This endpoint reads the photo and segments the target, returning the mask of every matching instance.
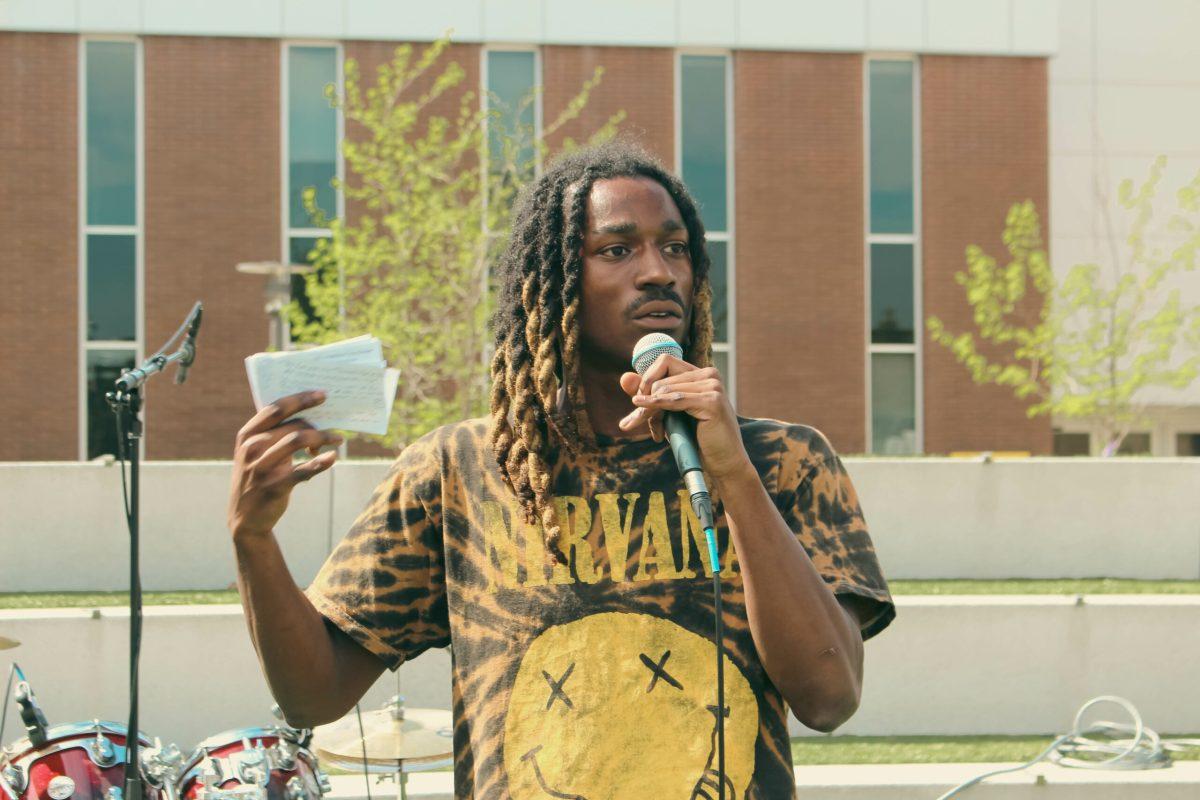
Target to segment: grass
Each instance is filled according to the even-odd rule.
[[[1200,594],[1200,581],[1146,580],[1103,578],[1083,579],[1020,579],[998,580],[900,580],[888,582],[894,595],[1004,594]]]
[[[973,763],[1024,762],[1031,760],[1052,743],[1054,736],[1015,736],[981,735],[977,736],[842,736],[798,737],[792,739],[793,762],[797,765],[927,763]],[[1170,754],[1177,760],[1200,760],[1200,747]],[[1195,738],[1195,734],[1171,734],[1162,738]]]
[[[946,580],[924,581],[900,580],[889,582],[894,595],[1010,594],[1200,594],[1200,581],[1153,581],[1125,579],[1096,578],[1048,580],[1023,579],[1001,580]],[[0,593],[0,609],[41,608],[96,608],[128,605],[127,592]],[[144,592],[143,599],[144,605],[197,605],[239,603],[239,595],[233,590],[216,591]]]

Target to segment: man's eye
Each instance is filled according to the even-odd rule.
[[[616,257],[621,257],[631,252],[628,248],[623,245],[615,245],[605,248],[603,252],[608,255]]]
[[[688,252],[688,248],[686,243],[674,242],[667,245],[665,249],[672,255],[686,255]]]

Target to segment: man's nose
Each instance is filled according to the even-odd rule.
[[[639,288],[647,286],[673,286],[677,280],[671,265],[665,256],[657,246],[651,245],[644,249],[644,255],[639,261],[639,267],[637,273],[637,284]]]

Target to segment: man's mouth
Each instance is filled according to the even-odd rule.
[[[634,316],[635,320],[657,320],[677,322],[682,319],[682,310],[678,304],[668,301],[653,301],[643,305]]]

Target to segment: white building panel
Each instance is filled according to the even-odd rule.
[[[143,33],[170,35],[186,31],[189,35],[212,36],[279,36],[281,13],[279,0],[208,0],[198,3],[187,0],[154,0],[145,4],[143,14]]]
[[[1092,60],[1091,45],[1093,36],[1092,25],[1093,0],[1059,0],[1059,23],[1057,27],[1058,48],[1050,62],[1050,80],[1053,85],[1069,82],[1090,82],[1092,71]]]
[[[344,5],[345,25],[345,38],[353,39],[426,41],[436,39],[451,30],[454,39],[462,41],[478,41],[482,36],[480,4],[478,0],[442,0],[426,3],[413,2],[399,3],[394,0],[355,0]]]
[[[918,52],[923,49],[925,41],[925,0],[869,0],[867,8],[867,44],[869,49],[877,51],[889,50]]]
[[[88,0],[78,3],[78,12],[79,28],[83,31],[94,33],[125,33],[132,30],[139,30],[142,26],[142,16],[143,10],[141,4],[130,3],[125,0]]]
[[[1136,2],[1104,2],[1096,4],[1098,45],[1103,56],[1098,62],[1100,82],[1133,82],[1147,84],[1188,84],[1200,87],[1200,41],[1196,38],[1200,29],[1200,4],[1194,0],[1140,0]]]
[[[660,45],[669,46],[676,44],[676,6],[673,0],[609,0],[603,3],[580,3],[563,0],[546,0],[546,41],[567,44],[581,44]]]
[[[1046,53],[1056,51],[1058,45],[1057,36],[1057,4],[1052,0],[1012,0],[1012,35],[1011,48],[1014,53]]]
[[[733,0],[690,0],[682,7],[678,17],[678,34],[680,43],[689,46],[729,47],[733,40],[737,25],[737,3]]]
[[[0,29],[54,32],[79,30],[79,24],[75,0],[6,0],[0,3]]]
[[[1002,54],[1011,51],[1011,5],[1007,2],[963,2],[959,0],[927,0],[928,26],[927,48],[933,52],[993,54]]]
[[[543,3],[524,0],[488,0],[482,4],[482,25],[485,39],[490,42],[519,43],[529,43],[543,41],[545,28]]]
[[[337,38],[343,28],[343,9],[339,4],[330,3],[325,0],[290,0],[282,6],[282,22],[283,36],[287,38],[312,39],[326,39]]]
[[[1049,122],[1050,134],[1049,149],[1052,154],[1075,155],[1090,154],[1093,148],[1093,88],[1086,83],[1054,84],[1049,88]]]
[[[1052,189],[1051,201],[1053,209],[1038,209],[1042,217],[1044,236],[1046,229],[1046,219],[1049,215],[1054,237],[1093,237],[1098,229],[1094,216],[1096,212],[1094,178],[1092,158],[1089,154],[1053,156],[1050,161],[1050,181]]]
[[[865,43],[866,10],[864,0],[847,0],[837,3],[830,3],[823,0],[794,0],[788,3],[781,3],[776,0],[740,0],[738,26],[739,46],[750,48],[830,50],[861,50]],[[806,44],[802,47],[796,45],[801,41]]]
[[[1100,83],[1098,104],[1103,145],[1109,154],[1116,156],[1147,154],[1147,164],[1156,154],[1179,155],[1200,155],[1200,85],[1139,85]]]

